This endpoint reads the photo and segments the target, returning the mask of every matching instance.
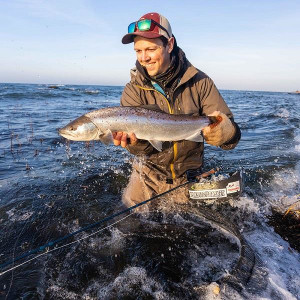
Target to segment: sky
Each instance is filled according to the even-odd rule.
[[[98,85],[125,85],[130,79],[130,69],[134,67],[136,59],[132,44],[122,45],[121,40],[131,22],[138,20],[144,14],[150,12],[159,12],[169,20],[178,44],[183,50],[191,63],[212,78],[219,89],[269,91],[280,91],[284,92],[300,90],[300,0],[205,0],[172,0],[128,1],[111,0],[0,0],[0,82],[11,83],[77,84]]]

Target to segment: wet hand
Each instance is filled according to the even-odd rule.
[[[137,144],[138,139],[136,137],[134,133],[126,134],[128,133],[122,132],[113,132],[114,145],[118,146],[121,145],[124,149],[128,144],[133,145]]]
[[[217,122],[210,125],[204,128],[202,132],[203,132],[203,136],[207,143],[216,146],[220,146],[225,143],[232,139],[235,134],[236,129],[235,128],[235,127],[230,120],[225,114],[218,111],[214,111],[210,116],[213,116],[217,118]]]

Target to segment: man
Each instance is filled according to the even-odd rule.
[[[158,13],[147,13],[137,21],[130,24],[128,28],[128,33],[122,39],[122,44],[134,43],[134,48],[137,57],[136,68],[131,70],[131,80],[125,87],[121,99],[121,106],[157,105],[163,111],[170,114],[192,114],[217,116],[219,121],[216,126],[209,126],[204,128],[203,133],[204,138],[207,143],[226,150],[233,149],[237,144],[241,136],[239,126],[234,122],[232,114],[213,82],[206,74],[197,69],[187,60],[183,51],[178,47],[170,25],[167,19]],[[115,145],[124,147],[133,154],[144,158],[142,162],[135,161],[133,165],[133,171],[128,185],[123,195],[123,202],[128,206],[133,205],[179,185],[187,180],[187,174],[199,175],[203,161],[203,153],[204,147],[203,142],[199,143],[190,141],[164,142],[162,152],[157,151],[147,140],[138,140],[133,133],[113,132]],[[181,188],[171,195],[175,202],[184,203],[188,202],[187,189]]]

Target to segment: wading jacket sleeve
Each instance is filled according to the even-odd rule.
[[[240,138],[240,131],[238,126],[233,120],[233,115],[211,79],[204,73],[194,67],[188,62],[186,69],[173,94],[173,99],[167,99],[167,97],[154,89],[136,69],[131,69],[131,81],[126,85],[122,94],[121,101],[121,106],[136,106],[154,104],[158,105],[162,111],[172,114],[189,114],[208,115],[215,111],[220,111],[226,114],[232,121],[236,128],[236,134],[230,141],[220,147],[223,149],[230,150],[236,146]],[[136,145],[128,145],[127,150],[135,155],[142,155],[146,156],[146,164],[155,171],[168,178],[177,178],[184,174],[187,170],[200,168],[203,160],[203,142],[198,143],[190,141],[166,142],[163,143],[163,151],[159,152],[147,141],[140,139]]]

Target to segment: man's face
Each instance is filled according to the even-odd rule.
[[[166,47],[163,46],[163,42],[159,38],[151,39],[143,38],[145,37],[136,36],[134,39],[134,49],[137,55],[137,59],[142,66],[147,70],[149,76],[153,77],[166,71],[170,64],[170,54],[172,50],[173,46],[173,40],[171,39]]]

